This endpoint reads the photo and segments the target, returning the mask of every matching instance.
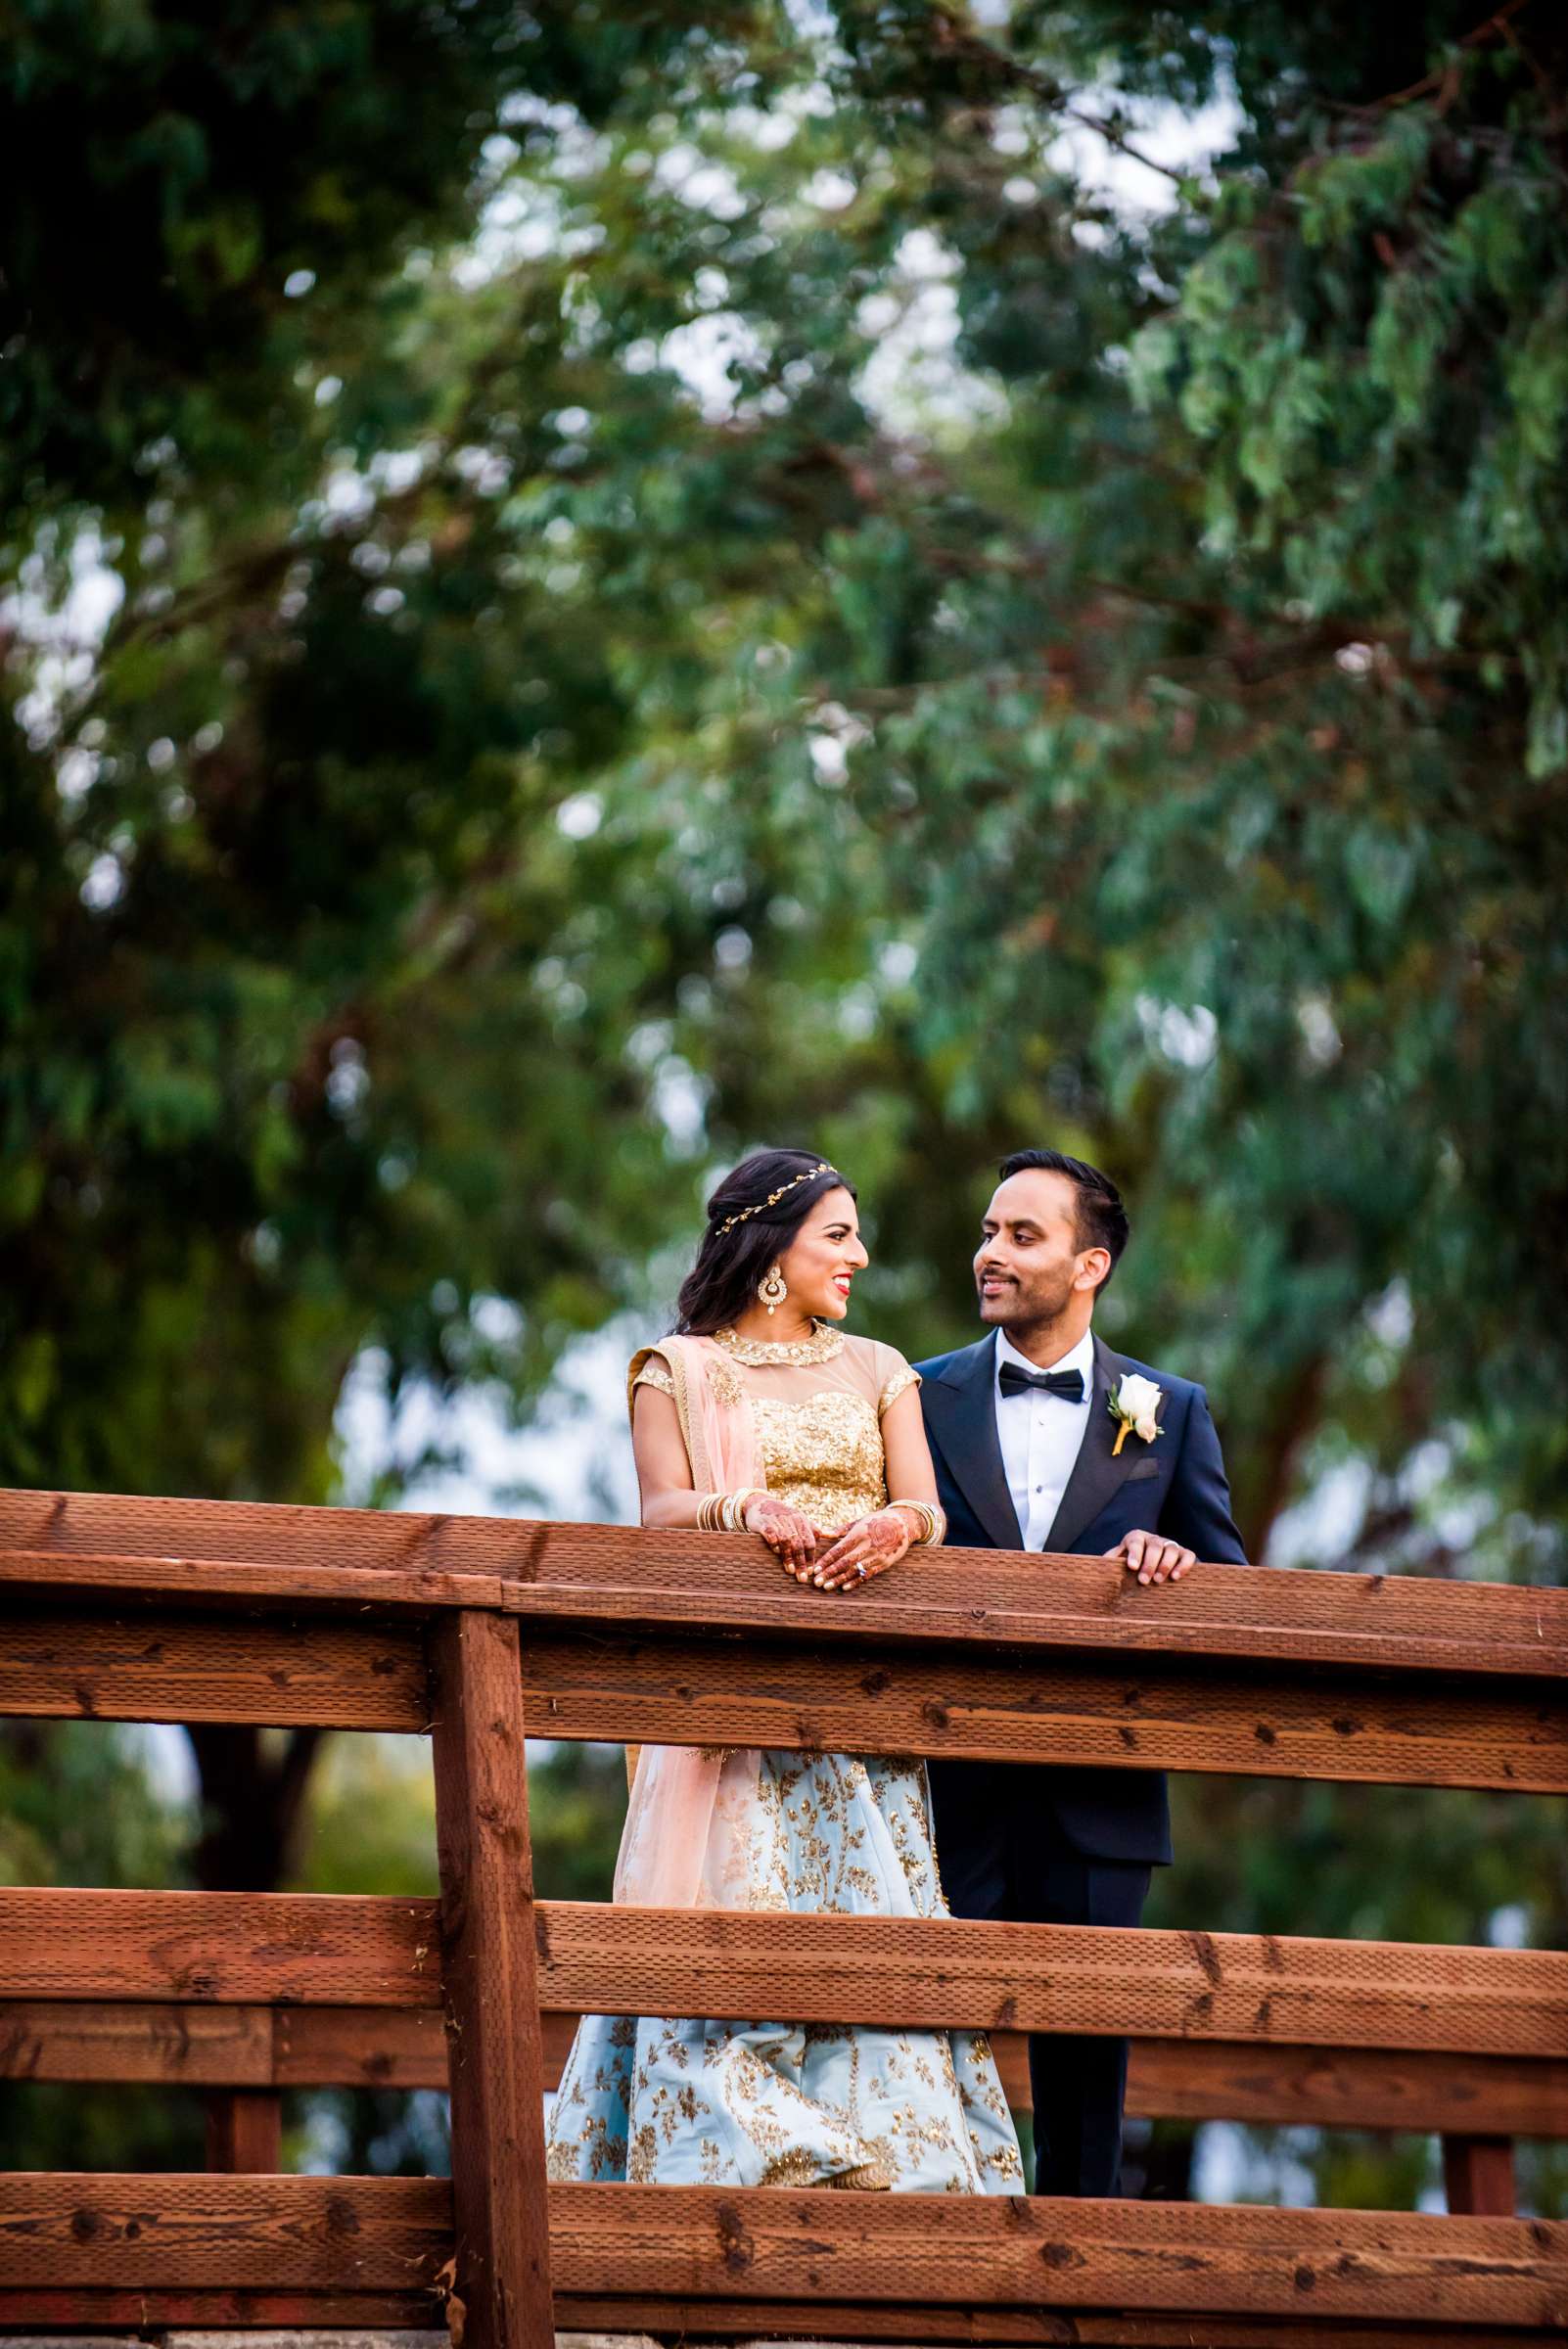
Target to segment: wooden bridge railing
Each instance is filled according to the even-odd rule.
[[[615,2329],[969,2341],[1255,2345],[1529,2342],[1568,2326],[1568,2224],[1502,2216],[1405,2214],[562,2185],[542,2180],[543,2012],[653,2012],[1094,2031],[1116,2026],[1158,2050],[1209,2049],[1216,2069],[1261,2054],[1281,2082],[1328,2066],[1414,2114],[1464,2097],[1479,2141],[1557,2115],[1568,2066],[1568,1958],[1551,1953],[931,1921],[644,1911],[531,1900],[522,1734],[936,1753],[1545,1791],[1568,1790],[1568,1592],[1220,1567],[1155,1592],[1096,1560],[939,1553],[847,1600],[794,1589],[750,1544],[724,1538],[483,1520],[17,1493],[0,1495],[0,1710],[34,1716],[301,1724],[432,1732],[441,1901],[18,1889],[0,1894],[0,2045],[42,2077],[205,2078],[230,2089],[227,2158],[267,2151],[274,2092],[390,2054],[384,2078],[436,2078],[438,2028],[452,2096],[453,2178],[0,2176],[0,2326],[418,2324],[461,2317],[466,2349],[543,2343],[556,2322]]]

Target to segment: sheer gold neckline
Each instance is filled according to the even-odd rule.
[[[819,1363],[833,1359],[842,1351],[845,1341],[842,1332],[828,1325],[815,1323],[810,1338],[789,1342],[743,1339],[732,1326],[714,1332],[714,1338],[741,1366],[759,1366]]]

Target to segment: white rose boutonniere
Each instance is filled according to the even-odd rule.
[[[1163,1391],[1152,1379],[1130,1372],[1121,1378],[1108,1396],[1108,1408],[1119,1425],[1112,1457],[1118,1455],[1130,1431],[1135,1432],[1144,1443],[1152,1443],[1163,1432],[1156,1415],[1163,1399]]]

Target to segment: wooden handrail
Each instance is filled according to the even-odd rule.
[[[39,1717],[239,1721],[420,1730],[432,1724],[424,1627],[459,1606],[522,1617],[525,1699],[531,1724],[553,1736],[960,1754],[994,1759],[1568,1792],[1568,1593],[1497,1586],[1416,1585],[1421,1605],[1400,1631],[1366,1632],[1367,1607],[1391,1624],[1390,1587],[1361,1577],[1222,1569],[1173,1591],[1143,1591],[1104,1560],[1045,1561],[1075,1603],[1065,1614],[1034,1615],[1016,1640],[952,1635],[951,1558],[920,1567],[946,1589],[900,1602],[898,1636],[883,1637],[860,1600],[830,1600],[784,1583],[765,1556],[726,1536],[680,1537],[715,1543],[715,1578],[746,1586],[737,1593],[656,1590],[637,1603],[708,1610],[705,1622],[628,1631],[605,1611],[635,1612],[627,1591],[364,1563],[345,1571],[321,1563],[323,1512],[262,1511],[264,1517],[312,1519],[309,1554],[277,1562],[0,1547],[0,1706]],[[1231,1620],[1239,1591],[1269,1600],[1269,1618],[1253,1627]],[[625,1573],[625,1529],[585,1529],[612,1545],[614,1572]],[[137,1526],[103,1522],[108,1503],[96,1504],[92,1531],[128,1539]],[[217,1504],[185,1503],[211,1536]],[[1471,1659],[1464,1672],[1433,1661],[1458,1652]],[[735,1632],[761,1609],[768,1631]],[[1465,1636],[1442,1636],[1450,1611]],[[971,1553],[976,1574],[998,1553]]]
[[[1568,1788],[1568,1591],[1211,1567],[1173,1591],[1143,1590],[1105,1560],[941,1552],[849,1599],[798,1589],[752,1542],[692,1534],[92,1496],[0,1493],[0,1709],[37,1717],[245,1721],[423,1731],[434,1736],[441,1902],[53,1890],[0,1892],[0,2073],[208,2081],[220,2096],[212,2151],[235,2170],[275,2157],[279,2091],[338,2074],[452,2086],[454,2181],[0,2178],[0,2323],[429,2323],[454,2279],[471,2349],[545,2349],[554,2325],[956,2340],[1185,2341],[1197,2321],[1216,2349],[1353,2340],[1543,2339],[1568,2313],[1568,2228],[1519,2220],[953,2199],[938,2225],[903,2197],[542,2185],[542,2094],[556,2012],[779,2012],[782,1982],[807,1983],[807,2019],[1133,2032],[1132,2108],[1368,2122],[1443,2129],[1452,2196],[1507,2208],[1507,2131],[1568,2118],[1568,1958],[1542,1953],[819,1916],[614,1910],[531,1901],[523,1733],[951,1754],[1549,1790]]]
[[[1114,2028],[1152,2037],[1568,2057],[1568,1955],[1546,1952],[1162,1930],[762,1912],[630,1909],[588,1903],[536,1903],[532,1916],[537,2004],[546,2010],[663,2014],[682,2012],[700,1978],[705,2014],[742,2019],[764,2011],[783,2020],[1101,2033]],[[30,2000],[133,2000],[435,2006],[441,1997],[438,1905],[395,1897],[0,1888],[0,1969],[7,1992]]]
[[[148,1589],[235,1589],[226,1578],[245,1565],[280,1575],[276,1594],[335,1594],[334,1575],[387,1574],[388,1604],[413,1604],[422,1586],[434,1604],[501,1605],[538,1622],[631,1625],[706,1635],[740,1631],[760,1639],[858,1631],[880,1640],[1059,1648],[1109,1655],[1241,1658],[1286,1664],[1332,1663],[1366,1671],[1463,1673],[1481,1679],[1568,1679],[1568,1590],[1533,1586],[1222,1566],[1195,1573],[1176,1589],[1145,1589],[1111,1562],[1070,1555],[957,1549],[935,1551],[848,1598],[789,1583],[758,1543],[743,1537],[536,1521],[0,1491],[0,1575],[7,1582],[48,1581],[51,1562],[66,1587],[130,1588],[140,1558]],[[367,1581],[357,1595],[381,1595]]]
[[[441,2090],[447,2086],[447,2044],[440,2014],[435,2007],[0,1999],[0,2077],[80,2084],[115,2083],[274,2090],[332,2087]],[[1248,2039],[1146,2038],[1132,2034],[1127,2110],[1139,2117],[1434,2135],[1568,2140],[1568,2056],[1472,2054],[1442,2050],[1387,2050]],[[1024,2035],[1004,2030],[991,2038],[1011,2107],[1028,2112],[1032,2099]],[[545,2086],[553,2091],[578,2019],[575,2010],[545,2006],[540,2014]]]

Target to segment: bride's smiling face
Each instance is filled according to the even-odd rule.
[[[804,1313],[826,1320],[840,1320],[847,1314],[853,1276],[870,1261],[859,1236],[855,1204],[848,1191],[842,1187],[831,1190],[814,1203],[803,1226],[778,1261],[790,1294],[790,1303]]]

